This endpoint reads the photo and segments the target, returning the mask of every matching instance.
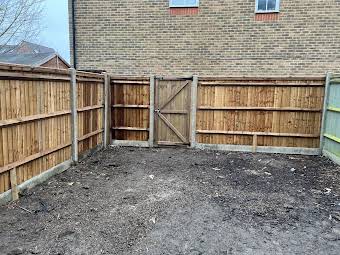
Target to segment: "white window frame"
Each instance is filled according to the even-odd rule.
[[[255,5],[255,13],[276,13],[280,12],[280,0],[276,0],[276,3],[275,10],[259,10],[258,7],[258,2],[259,0],[254,1],[256,2]]]
[[[169,7],[199,7],[199,0],[196,0],[196,4],[189,5],[187,4],[180,5],[172,4],[173,1],[171,0],[169,0]]]

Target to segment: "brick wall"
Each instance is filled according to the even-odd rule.
[[[168,6],[168,0],[76,0],[76,27],[77,61],[78,69],[103,69],[116,74],[132,74],[187,75],[187,74],[214,75],[319,75],[329,71],[340,70],[340,0],[281,0],[280,15],[274,18],[255,18],[255,0],[236,0],[232,1],[214,0],[201,0],[198,14],[190,15],[171,15]]]

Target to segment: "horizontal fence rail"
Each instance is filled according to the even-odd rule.
[[[109,102],[104,100],[105,75],[75,71],[44,68],[35,68],[17,65],[0,65],[0,196],[12,188],[12,197],[17,199],[17,187],[48,172],[61,164],[67,165],[71,158],[76,161],[72,152],[73,147],[77,148],[76,155],[83,155],[96,148],[102,146],[105,127],[104,120],[104,108]],[[77,123],[75,132],[71,132],[73,123]],[[73,99],[76,104],[72,104]]]

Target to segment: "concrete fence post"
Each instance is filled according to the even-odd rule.
[[[110,100],[109,91],[110,81],[110,77],[106,72],[104,75],[104,125],[103,141],[104,149],[105,147],[106,149],[110,142],[110,125],[109,127],[110,120],[109,122],[110,114]]]
[[[327,110],[329,103],[329,89],[330,85],[331,73],[328,72],[326,76],[326,80],[324,96],[324,100],[322,116],[322,120],[320,134],[320,154],[324,153],[323,152],[324,144],[324,136],[326,125],[326,120]]]
[[[71,152],[73,162],[76,163],[78,162],[78,134],[77,105],[77,82],[76,80],[77,72],[74,68],[70,68],[70,76],[71,80],[70,85],[70,98],[71,118],[71,132],[72,150],[71,148],[72,154]]]
[[[155,94],[155,76],[151,76],[150,79],[150,106],[149,110],[150,114],[149,121],[149,147],[153,147],[154,145],[154,112]]]
[[[192,148],[196,146],[196,123],[197,105],[197,99],[198,81],[198,77],[199,76],[195,75],[193,77],[192,87],[191,85],[191,104],[190,127],[190,134],[191,132],[190,139],[191,144],[190,142]]]

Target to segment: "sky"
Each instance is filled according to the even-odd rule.
[[[48,47],[54,48],[63,58],[69,62],[70,58],[69,45],[69,38],[68,15],[68,0],[45,0],[45,7],[44,11],[42,24],[43,28],[37,42],[38,43]]]

